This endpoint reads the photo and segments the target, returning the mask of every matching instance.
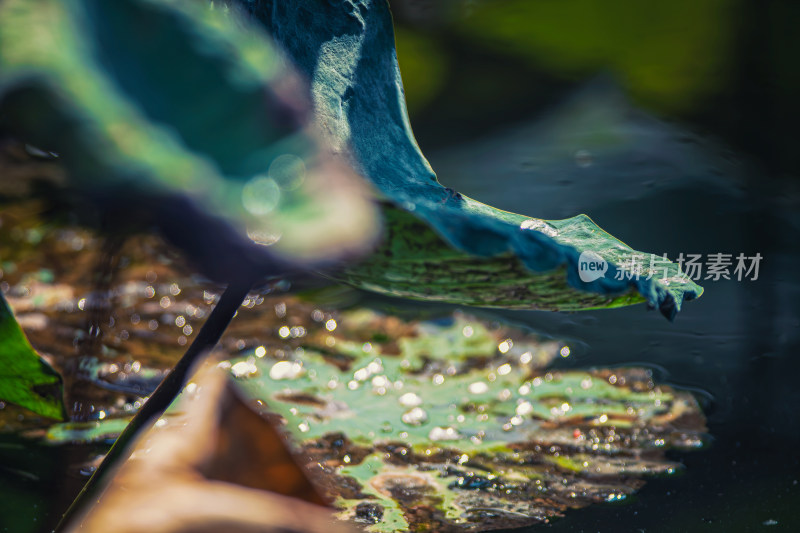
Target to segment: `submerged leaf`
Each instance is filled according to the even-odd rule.
[[[66,422],[53,425],[49,427],[44,435],[45,441],[50,444],[79,443],[86,443],[106,441],[113,442],[125,428],[130,421],[129,417],[125,418],[115,418],[91,421],[92,422]]]
[[[703,290],[681,272],[679,266],[660,257],[635,251],[605,232],[584,215],[562,220],[545,221],[497,210],[442,186],[414,140],[410,127],[394,45],[391,16],[385,0],[348,1],[333,3],[316,0],[298,0],[291,9],[279,9],[270,1],[240,0],[266,27],[310,80],[316,118],[332,147],[351,153],[359,169],[393,205],[386,208],[387,229],[381,248],[363,264],[350,268],[340,277],[357,286],[394,295],[476,305],[571,310],[625,305],[645,301],[672,320],[684,301],[698,297]],[[590,253],[608,265],[599,277],[579,275],[581,253]]]
[[[0,400],[24,407],[42,416],[60,420],[64,418],[64,409],[61,397],[61,381],[59,376],[32,348],[15,319],[3,296],[0,294]]]
[[[264,350],[231,361],[231,370],[240,388],[267,413],[277,414],[299,451],[316,469],[319,484],[336,500],[342,518],[369,525],[370,531],[437,530],[483,530],[537,523],[590,503],[623,499],[643,484],[642,475],[672,473],[681,466],[664,457],[666,448],[691,448],[701,446],[705,422],[693,395],[654,383],[650,370],[635,368],[607,370],[547,370],[554,358],[570,354],[562,343],[537,338],[506,328],[492,328],[460,314],[446,322],[408,322],[363,311],[342,313],[303,333],[302,351],[290,354],[284,348]],[[392,331],[394,337],[377,335],[365,342],[365,331]],[[291,328],[278,335],[291,336]]]

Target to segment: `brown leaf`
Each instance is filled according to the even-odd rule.
[[[332,533],[350,531],[348,527],[335,521],[330,511],[318,504],[323,501],[307,480],[303,471],[291,459],[283,445],[282,438],[262,419],[243,404],[226,385],[226,373],[210,364],[205,366],[182,394],[179,414],[165,416],[148,432],[139,438],[130,459],[121,467],[97,504],[78,520],[70,531],[131,533],[145,531],[149,533],[251,532],[319,532]]]

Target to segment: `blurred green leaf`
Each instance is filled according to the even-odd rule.
[[[559,2],[499,1],[486,0],[473,3],[466,15],[454,21],[453,28],[464,37],[501,52],[523,58],[539,68],[567,78],[588,77],[598,72],[612,71],[636,99],[661,111],[682,112],[698,110],[710,95],[719,92],[730,67],[730,52],[736,27],[734,17],[740,2],[728,0],[711,0],[700,2],[681,0],[659,3],[644,3],[633,0],[597,3],[591,0],[567,0]]]
[[[62,421],[66,417],[61,396],[61,378],[33,349],[16,321],[12,312],[4,298],[0,294],[0,400],[24,407],[37,414]]]
[[[423,109],[441,90],[444,83],[449,65],[447,58],[440,49],[436,41],[423,33],[397,28],[396,38],[397,52],[404,83],[404,90],[407,97],[407,101],[413,111]]]
[[[34,4],[13,0],[0,6],[0,104],[3,125],[25,140],[58,152],[74,186],[104,209],[129,212],[144,219],[141,224],[158,224],[171,239],[186,249],[200,250],[194,259],[216,264],[221,272],[252,261],[269,273],[295,260],[317,262],[355,251],[377,231],[371,208],[347,166],[336,162],[303,127],[307,107],[300,79],[263,32],[240,18],[234,10],[201,2],[136,0],[63,2],[48,0]]]

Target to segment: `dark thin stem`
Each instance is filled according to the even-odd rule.
[[[85,506],[97,502],[117,469],[129,456],[136,438],[153,425],[173,402],[187,382],[194,367],[214,348],[252,286],[254,281],[250,279],[244,282],[231,282],[184,355],[140,409],[117,439],[100,465],[63,516],[55,531],[62,531]]]

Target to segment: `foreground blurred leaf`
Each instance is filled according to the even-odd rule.
[[[0,294],[0,400],[24,407],[42,416],[60,420],[64,418],[64,409],[61,397],[61,380],[57,373],[33,350],[15,319],[4,298]]]
[[[310,80],[316,119],[331,145],[342,152],[351,152],[360,170],[392,204],[386,207],[387,230],[381,248],[363,264],[348,269],[341,277],[356,286],[395,295],[475,305],[571,310],[624,305],[645,301],[672,320],[683,302],[699,296],[703,290],[681,272],[679,266],[652,255],[634,251],[599,228],[585,214],[565,220],[545,221],[497,210],[442,186],[415,142],[408,119],[395,49],[391,16],[385,0],[326,2],[319,0],[297,0],[290,9],[282,9],[265,0],[240,0],[266,27]],[[584,282],[578,275],[580,253],[591,252],[609,263],[607,273],[598,279]],[[637,256],[644,268],[634,266]]]
[[[705,421],[692,395],[655,383],[649,370],[633,368],[606,370],[546,370],[555,357],[570,354],[562,343],[537,338],[506,328],[489,327],[476,320],[458,315],[448,321],[415,323],[362,310],[342,313],[305,333],[302,354],[288,355],[284,349],[233,359],[231,369],[241,389],[267,412],[277,414],[302,456],[306,456],[322,487],[336,499],[343,518],[370,525],[371,531],[437,530],[483,530],[534,524],[590,503],[623,499],[643,484],[642,475],[674,473],[681,466],[665,458],[665,449],[701,446]],[[370,341],[365,342],[367,331],[377,332]]]
[[[264,34],[223,8],[210,8],[204,2],[133,0],[106,2],[93,0],[25,2],[11,0],[0,7],[0,105],[3,127],[26,140],[59,153],[73,185],[86,197],[131,226],[158,225],[166,235],[219,277],[231,278],[248,266],[269,273],[283,270],[293,261],[319,262],[358,250],[375,231],[371,207],[347,166],[334,161],[303,126],[306,104],[299,96],[302,83]],[[255,246],[246,235],[258,243],[276,246]]]

